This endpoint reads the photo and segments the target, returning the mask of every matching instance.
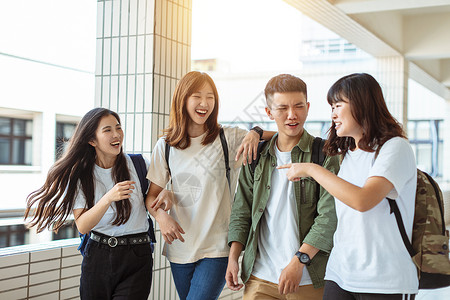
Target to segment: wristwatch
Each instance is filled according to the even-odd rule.
[[[311,262],[311,260],[308,254],[298,251],[295,254],[301,263],[307,266],[309,266]]]
[[[260,140],[262,137],[263,133],[263,129],[262,129],[258,126],[256,126],[250,129],[251,130],[252,130],[256,132],[259,136]]]

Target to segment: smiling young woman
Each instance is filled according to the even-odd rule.
[[[149,193],[147,200],[157,212],[156,219],[160,226],[162,235],[165,241],[163,252],[171,264],[171,269],[178,294],[181,299],[217,299],[225,283],[225,273],[227,266],[229,248],[227,242],[228,224],[240,165],[230,163],[230,182],[228,183],[225,167],[225,159],[219,132],[223,129],[223,134],[226,140],[230,161],[243,150],[243,157],[253,156],[260,139],[260,134],[238,128],[221,126],[218,122],[219,95],[211,77],[205,73],[193,71],[186,74],[178,83],[172,99],[169,127],[164,130],[165,135],[159,139],[152,153],[151,163],[147,177],[151,182]],[[170,182],[174,193],[173,206],[169,214],[158,208],[158,199],[162,199],[159,192]],[[269,138],[275,133],[263,133],[263,137]],[[170,146],[168,160],[166,160],[166,150]]]
[[[342,155],[343,159],[338,176],[317,165],[305,163],[285,165],[279,168],[289,168],[288,179],[295,181],[302,177],[312,177],[330,193],[335,197],[336,211],[338,225],[333,240],[334,244],[326,269],[324,299],[400,299],[413,299],[418,291],[417,270],[400,236],[394,214],[391,214],[387,197],[395,199],[403,216],[408,237],[411,238],[414,214],[417,174],[414,154],[401,126],[388,111],[380,85],[371,75],[363,73],[347,75],[339,80],[329,89],[327,99],[332,108],[332,123],[325,148],[326,152],[331,155]]]
[[[25,217],[31,216],[30,226],[37,226],[38,233],[47,228],[57,230],[63,225],[69,214],[73,213],[78,231],[83,234],[91,232],[83,256],[80,285],[80,299],[110,299],[114,296],[122,296],[121,299],[147,299],[150,292],[153,260],[150,239],[148,235],[149,223],[138,176],[130,157],[122,152],[123,132],[118,114],[105,108],[95,108],[84,116],[76,128],[65,153],[51,168],[43,186],[28,196]]]

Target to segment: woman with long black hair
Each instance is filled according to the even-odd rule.
[[[39,233],[46,228],[54,230],[61,228],[68,216],[73,212],[78,231],[83,234],[91,232],[84,254],[80,284],[80,299],[147,299],[150,292],[153,260],[150,239],[147,232],[149,228],[143,196],[137,173],[129,156],[124,154],[122,148],[124,135],[118,114],[106,108],[95,108],[87,113],[77,126],[64,155],[51,167],[44,185],[28,196],[25,217],[31,217],[30,226],[36,226]],[[154,213],[153,209],[149,209],[150,213]]]

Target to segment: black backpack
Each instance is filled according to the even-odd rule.
[[[146,198],[146,192],[148,188],[149,184],[147,177],[146,179],[147,172],[147,168],[144,159],[141,154],[128,154],[132,161],[137,173],[141,187],[142,193],[143,193],[144,203]],[[77,248],[84,257],[85,248],[90,237],[90,233],[83,234],[79,233],[81,240],[79,247]],[[156,243],[156,238],[155,236],[153,222],[149,214],[147,212],[147,217],[149,224],[148,234],[152,243],[152,252],[153,250],[153,243]]]

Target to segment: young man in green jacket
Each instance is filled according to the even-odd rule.
[[[320,191],[316,193],[318,186],[313,179],[303,178],[296,182],[289,182],[286,176],[287,170],[275,167],[292,162],[311,162],[313,138],[303,127],[307,117],[310,104],[307,100],[307,86],[301,79],[291,75],[283,74],[271,79],[266,85],[265,92],[267,107],[266,112],[270,119],[276,121],[278,132],[262,149],[258,163],[254,169],[249,165],[242,168],[231,215],[228,242],[231,247],[226,275],[227,286],[232,290],[240,290],[243,285],[238,283],[239,259],[241,251],[245,250],[242,265],[241,277],[245,285],[244,299],[322,299],[325,268],[332,245],[332,239],[337,223],[333,198],[327,191],[320,187]],[[326,156],[323,166],[336,174],[339,169],[339,158]]]

